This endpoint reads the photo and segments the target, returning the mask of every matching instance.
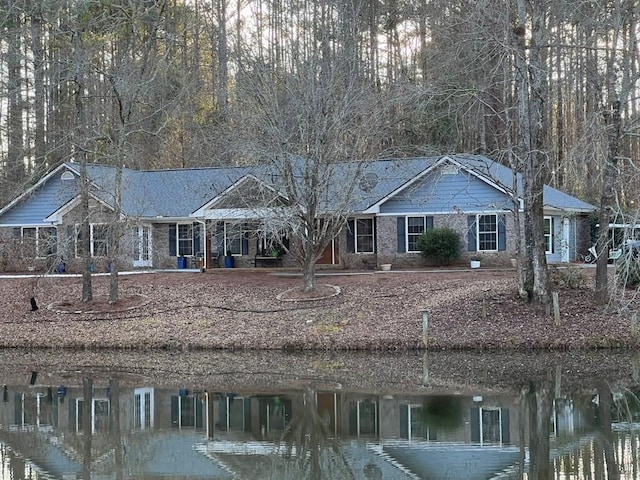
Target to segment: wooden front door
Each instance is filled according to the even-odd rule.
[[[326,246],[321,256],[315,264],[322,265],[335,265],[339,264],[339,255],[338,242],[335,238]]]

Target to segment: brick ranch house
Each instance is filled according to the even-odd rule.
[[[507,265],[515,253],[514,207],[522,210],[521,196],[512,194],[513,175],[510,169],[486,157],[474,155],[447,155],[443,156],[369,161],[359,165],[362,171],[357,180],[350,180],[348,168],[336,174],[335,188],[356,182],[346,229],[328,245],[318,266],[375,269],[388,262],[399,268],[419,267],[425,264],[415,243],[425,228],[450,227],[460,232],[464,260],[478,255],[485,265]],[[270,256],[284,245],[290,248],[287,231],[265,227],[270,220],[266,207],[257,207],[255,191],[271,192],[271,206],[287,207],[286,196],[266,166],[178,169],[140,171],[126,168],[122,170],[121,247],[116,257],[120,269],[214,267],[226,253],[232,255],[236,267],[257,266],[256,256]],[[66,271],[79,271],[81,253],[79,164],[64,163],[51,171],[30,188],[0,210],[0,270],[10,271],[59,269],[62,261]],[[547,260],[551,263],[575,261],[590,245],[588,217],[596,207],[546,185],[544,191],[544,218],[547,242]],[[107,271],[108,241],[113,220],[116,168],[89,163],[91,252],[95,271]],[[278,259],[278,265],[293,266],[293,259],[285,254]]]

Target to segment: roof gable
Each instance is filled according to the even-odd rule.
[[[60,206],[71,200],[78,192],[78,185],[76,181],[62,179],[63,175],[71,171],[64,164],[57,167],[43,177],[39,181],[0,210],[0,223],[7,226],[44,225],[48,223],[44,219]]]

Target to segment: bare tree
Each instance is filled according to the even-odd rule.
[[[518,0],[518,25],[514,31],[517,47],[516,65],[518,82],[519,144],[523,167],[524,215],[524,228],[526,248],[525,287],[531,300],[546,304],[550,303],[550,283],[546,261],[543,216],[543,192],[544,182],[542,165],[544,152],[543,142],[545,122],[543,104],[545,93],[543,63],[540,55],[545,39],[545,0],[533,0],[527,3],[531,7],[527,13],[527,4],[524,0]],[[525,36],[527,25],[527,14],[530,16],[531,38],[527,49]]]
[[[606,13],[606,30],[603,35],[610,38],[610,47],[605,52],[604,84],[598,84],[600,91],[602,118],[606,132],[607,144],[607,152],[602,174],[602,185],[599,215],[600,234],[597,239],[596,250],[598,254],[596,276],[595,298],[598,303],[605,304],[609,302],[609,281],[607,272],[608,254],[610,243],[608,227],[616,206],[616,188],[619,170],[620,152],[625,133],[623,125],[622,113],[638,80],[638,74],[630,75],[633,56],[637,55],[635,41],[631,46],[625,41],[627,48],[618,49],[625,32],[637,30],[638,7],[628,8],[627,1],[615,0],[610,7],[610,11]],[[598,81],[596,76],[590,81]]]
[[[339,61],[326,62],[320,57],[314,57],[299,67],[295,76],[256,64],[252,71],[243,73],[240,85],[243,112],[252,112],[243,118],[240,152],[266,164],[268,173],[274,180],[274,185],[286,199],[287,208],[279,210],[279,224],[292,234],[290,253],[302,267],[305,291],[315,290],[315,265],[326,247],[346,225],[347,216],[352,210],[362,169],[359,160],[369,156],[369,147],[378,134],[380,117],[377,100],[373,95],[371,86],[346,64]]]

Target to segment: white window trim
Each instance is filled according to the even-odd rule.
[[[145,224],[143,225],[139,225],[135,227],[132,236],[132,240],[135,245],[133,263],[132,263],[134,267],[150,267],[153,263],[153,231],[151,226]],[[148,259],[144,260],[143,257],[142,252],[145,247],[144,244],[144,230],[148,231],[146,248],[148,252]]]
[[[421,443],[425,442],[429,442],[430,434],[430,427],[427,425],[425,425],[425,438],[413,439],[412,418],[414,409],[420,409],[425,407],[421,404],[407,404],[407,422],[408,442],[411,443],[414,441],[418,441]]]
[[[192,223],[188,222],[180,222],[176,224],[176,237],[175,239],[176,243],[175,248],[176,246],[176,256],[179,257],[184,256],[189,257],[195,255],[195,237],[194,239],[195,232],[195,228]],[[191,236],[190,240],[191,246],[191,253],[185,254],[180,254],[180,239],[181,241],[180,232],[180,226],[189,226],[191,229]],[[185,237],[185,241],[187,240]]]
[[[54,231],[57,237],[56,226],[22,226],[21,229],[21,242],[24,242],[26,238],[23,231],[34,229],[35,231],[35,258],[46,258],[50,255],[41,255],[41,229],[49,229],[53,233]]]
[[[240,243],[240,251],[238,252],[231,251],[232,255],[238,257],[242,256],[242,244],[244,237],[244,227],[241,226],[238,235],[233,234],[231,236],[232,230],[236,226],[228,222],[224,222],[224,250],[223,255],[226,255],[228,250],[230,247],[231,241],[239,239]]]
[[[100,226],[106,226],[108,231],[109,225],[106,223],[95,223],[90,225],[91,251],[91,258],[108,258],[110,254],[110,251],[112,247],[109,243],[109,235],[105,238],[106,250],[106,255],[96,256],[96,252],[95,243],[96,243],[95,236],[95,227]]]
[[[109,250],[112,248],[107,239],[107,257],[103,256],[97,257],[95,255],[94,228],[95,226],[100,225],[109,225],[106,223],[92,223],[89,225],[90,229],[90,254],[91,258],[107,258],[109,255]],[[79,236],[81,232],[82,226],[81,224],[75,224],[74,233],[74,253],[76,258],[80,258],[81,256],[79,253]]]
[[[405,249],[406,253],[420,253],[420,250],[409,250],[409,240],[410,234],[408,233],[409,227],[409,218],[422,218],[423,222],[423,229],[420,235],[426,231],[427,227],[427,215],[406,215],[405,218]],[[411,234],[412,236],[416,234]]]
[[[91,427],[92,433],[96,433],[97,429],[96,420],[96,404],[99,402],[108,404],[107,405],[109,415],[111,412],[111,405],[110,401],[106,398],[91,398]],[[80,432],[80,423],[81,415],[79,412],[79,404],[82,403],[84,404],[84,398],[76,398],[75,418],[73,419],[75,432],[76,431]]]
[[[354,217],[354,230],[353,234],[354,238],[354,250],[356,254],[374,254],[376,247],[376,238],[374,226],[374,217]],[[372,249],[369,251],[360,251],[359,247],[358,236],[358,221],[365,220],[371,223],[371,241]]]
[[[544,234],[545,240],[545,254],[552,254],[554,249],[553,247],[553,243],[555,240],[554,224],[555,224],[553,216],[544,216],[543,222],[550,221],[549,230],[549,234]]]
[[[378,402],[374,400],[356,400],[356,426],[357,438],[364,436],[378,435],[379,429],[378,419],[379,411]],[[361,405],[365,403],[366,402],[374,406],[374,433],[361,433]]]
[[[479,435],[480,444],[483,445],[487,444],[490,445],[495,445],[497,442],[485,442],[484,438],[483,425],[483,411],[498,411],[498,416],[499,438],[498,444],[503,444],[502,431],[502,409],[499,407],[479,407],[479,429],[480,437]]]
[[[134,419],[137,417],[140,423],[139,430],[152,429],[154,428],[154,388],[136,388],[134,391],[134,408],[139,408],[134,414]],[[149,396],[149,408],[150,418],[146,419],[147,393]],[[140,397],[140,401],[138,405],[136,405],[135,400],[136,395]]]
[[[476,249],[477,252],[499,252],[499,228],[498,223],[500,220],[498,214],[492,213],[481,213],[476,215],[475,229]],[[495,228],[496,248],[494,249],[489,249],[481,250],[480,247],[480,224],[479,220],[481,216],[491,216],[495,217],[495,221],[496,229]],[[485,234],[492,232],[481,232]]]

